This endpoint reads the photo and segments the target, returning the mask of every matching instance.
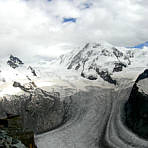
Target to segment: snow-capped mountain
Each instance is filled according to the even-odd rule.
[[[58,59],[51,61],[45,59],[39,58],[37,60],[33,60],[33,62],[22,61],[19,57],[11,55],[12,56],[2,59],[1,58],[0,69],[0,93],[1,95],[9,93],[14,93],[20,91],[12,86],[15,81],[21,83],[22,85],[34,82],[38,87],[56,85],[57,83],[69,85],[67,86],[76,88],[79,84],[80,89],[90,85],[94,85],[108,87],[113,87],[113,85],[119,84],[120,78],[127,78],[132,79],[137,77],[142,71],[148,67],[148,48],[144,48],[140,50],[132,48],[116,47],[112,45],[105,42],[100,42],[96,43],[88,43],[81,46],[77,48],[73,48],[70,53],[60,56]],[[95,80],[97,81],[92,81],[90,84],[90,80]]]
[[[143,68],[148,66],[148,60],[147,62],[148,54],[148,49],[144,49],[140,51],[136,49],[127,48],[121,47],[114,47],[113,45],[103,42],[99,42],[101,43],[88,43],[83,46],[76,49],[65,55],[60,56],[58,60],[59,64],[64,65],[67,69],[71,69],[75,70],[79,72],[81,76],[91,80],[95,80],[99,78],[101,78],[110,83],[116,84],[117,83],[115,79],[113,77],[114,74],[119,73],[125,70],[126,69],[130,70],[135,68],[135,69],[139,67]]]
[[[0,70],[0,95],[7,94],[9,92],[15,92],[19,91],[18,89],[14,89],[13,87],[13,83],[16,81],[17,82],[21,82],[19,83],[25,84],[29,83],[37,79],[37,74],[38,72],[33,68],[29,65],[24,63],[21,59],[15,56],[11,55],[10,56],[10,57],[5,58],[1,59]]]
[[[9,57],[5,57],[0,59],[0,97],[6,95],[11,95],[19,93],[22,89],[19,88],[21,87],[15,87],[14,88],[15,84],[18,84],[22,87],[29,89],[32,87],[44,87],[53,85],[54,83],[53,81],[55,80],[53,76],[54,76],[55,72],[50,72],[53,70],[48,66],[51,64],[49,64],[51,60],[45,58],[44,60],[42,57],[35,58],[29,59],[22,60],[23,58],[24,57],[21,58],[16,55],[10,55]],[[52,75],[52,80],[51,78]]]
[[[28,65],[23,63],[22,60],[19,59],[19,58],[12,55],[9,55],[11,56],[7,59],[3,59],[1,60],[0,71],[0,79],[4,81],[3,82],[20,79],[20,78],[23,79],[28,79],[29,77],[32,78],[33,76],[37,76],[37,73],[36,75],[35,71],[32,67]]]

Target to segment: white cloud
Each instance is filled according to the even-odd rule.
[[[0,55],[5,56],[12,53],[24,56],[41,55],[55,56],[59,55],[67,50],[66,46],[73,45],[78,45],[82,42],[85,42],[101,40],[105,40],[115,45],[124,46],[128,46],[136,44],[148,40],[148,22],[147,18],[148,10],[148,3],[144,0],[123,0],[125,1],[117,0],[53,0],[49,2],[46,0],[0,0]],[[70,23],[62,23],[64,17],[67,18],[77,18],[76,23],[68,22]],[[87,6],[91,5],[87,10]]]

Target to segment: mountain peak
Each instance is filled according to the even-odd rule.
[[[124,67],[125,68],[131,63],[130,58],[132,58],[132,51],[128,51],[127,49],[123,48],[124,49],[119,49],[110,44],[100,41],[102,42],[93,43],[89,43],[83,44],[85,45],[81,47],[76,50],[74,50],[70,53],[66,55],[64,55],[60,57],[60,62],[58,63],[65,65],[67,69],[73,69],[79,72],[81,76],[88,79],[95,80],[99,77],[110,83],[116,84],[116,81],[112,79],[111,75],[113,74],[111,73],[122,71]]]

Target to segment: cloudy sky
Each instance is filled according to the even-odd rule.
[[[34,55],[49,56],[57,56],[68,51],[73,46],[77,46],[85,42],[93,42],[101,40],[104,40],[114,45],[119,46],[130,46],[144,42],[148,40],[148,21],[147,17],[148,11],[148,0],[0,0],[0,57],[5,56],[11,53],[17,55],[25,56],[30,57]]]

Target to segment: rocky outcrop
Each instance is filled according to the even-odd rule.
[[[81,75],[83,78],[86,78],[90,80],[97,80],[97,76],[95,75],[90,74],[89,76],[89,74],[85,75],[86,74],[82,72]]]
[[[20,115],[22,118],[23,125],[25,129],[29,129],[35,132],[36,133],[40,133],[53,129],[61,124],[63,120],[64,113],[64,109],[63,104],[60,100],[60,96],[59,93],[51,93],[38,88],[35,89],[35,90],[28,92],[23,93],[25,94],[19,95],[15,95],[11,96],[3,97],[0,102],[0,117],[3,118],[7,116],[7,114],[11,114]]]
[[[8,59],[7,64],[11,67],[15,69],[15,68],[19,67],[19,65],[25,64],[17,57],[12,56],[14,55],[10,55],[9,60]]]
[[[26,148],[26,146],[25,145],[21,143],[22,142],[18,140],[9,136],[6,131],[2,130],[0,130],[0,148]]]
[[[148,139],[148,69],[141,74],[139,76],[135,82],[134,86],[133,87],[129,98],[125,106],[126,120],[126,124],[133,132],[137,134],[141,137]]]
[[[113,70],[113,72],[118,72],[122,71],[124,67],[126,68],[127,67],[126,64],[125,64],[121,62],[115,62],[115,66]]]
[[[34,75],[32,76],[37,76],[36,71],[30,66],[27,68],[30,69],[32,74]]]
[[[96,71],[98,74],[103,80],[115,85],[117,84],[117,81],[116,80],[112,80],[114,79],[112,78],[110,73],[109,72],[104,70],[103,72],[103,70],[101,71],[100,72],[99,68],[97,68]]]
[[[114,47],[112,47],[113,51],[113,54],[118,58],[122,57],[124,54],[116,48]]]
[[[36,87],[37,87],[35,83],[32,81],[26,84],[22,85],[21,84],[21,83],[14,81],[13,86],[13,87],[17,87],[24,91],[25,92],[31,92],[29,93],[33,92]]]

